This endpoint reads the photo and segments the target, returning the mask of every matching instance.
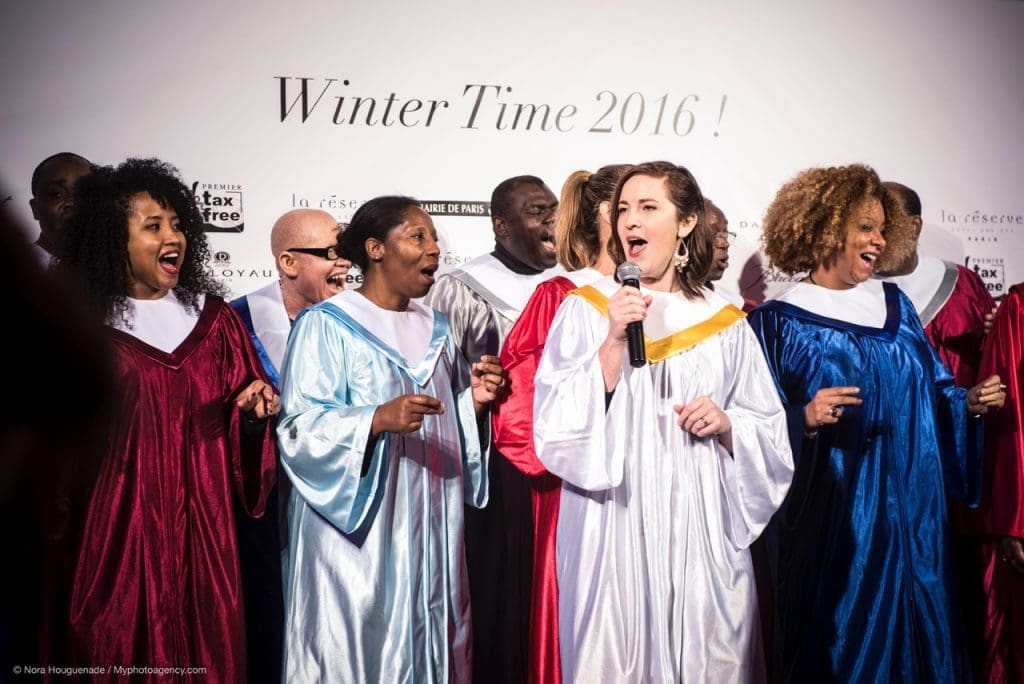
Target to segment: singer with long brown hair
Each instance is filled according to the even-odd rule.
[[[612,275],[570,292],[556,313],[535,380],[534,435],[538,457],[548,470],[564,480],[557,533],[561,663],[564,681],[760,681],[765,677],[750,547],[781,502],[794,472],[784,413],[763,355],[740,310],[703,286],[714,255],[710,230],[703,220],[702,194],[690,171],[666,161],[635,166],[620,178],[612,201],[617,239],[610,245],[614,260],[638,268],[637,287],[623,285]],[[628,349],[627,327],[642,324],[642,349]],[[634,366],[629,359],[644,356],[647,362]]]

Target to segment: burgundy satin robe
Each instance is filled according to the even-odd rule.
[[[250,515],[259,516],[275,477],[276,450],[271,419],[247,425],[232,399],[255,378],[267,379],[247,333],[234,311],[217,297],[209,296],[195,328],[173,353],[165,353],[121,331],[109,329],[120,385],[120,408],[109,442],[109,452],[91,497],[71,600],[71,626],[77,659],[81,665],[169,667],[206,667],[206,673],[183,678],[222,682],[245,682],[245,630],[232,498],[237,495]]]
[[[990,682],[1024,682],[1024,576],[1015,572],[1004,559],[999,540],[1008,536],[1024,538],[1024,404],[1021,399],[1024,388],[1024,283],[1013,286],[1002,302],[986,342],[978,376],[984,378],[996,373],[1007,386],[1005,406],[986,416],[985,473],[981,504],[970,520],[983,540],[974,560],[980,568],[984,607],[984,644],[978,680]]]
[[[984,317],[996,304],[980,276],[966,267],[958,265],[959,274],[953,291],[948,300],[925,327],[926,334],[942,361],[952,373],[957,386],[969,388],[984,376],[978,376],[978,370],[984,338]]]

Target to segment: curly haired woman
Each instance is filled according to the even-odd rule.
[[[143,665],[153,667],[203,667],[211,681],[245,681],[245,636],[232,498],[236,494],[250,514],[262,515],[265,497],[275,478],[275,446],[268,417],[279,410],[278,396],[266,378],[243,323],[219,295],[223,288],[205,271],[208,250],[194,198],[173,167],[156,160],[130,159],[116,168],[98,168],[77,183],[73,219],[62,237],[58,266],[77,278],[86,297],[106,325],[119,379],[119,408],[110,430],[107,451],[88,508],[71,599],[72,646],[83,665]]]
[[[969,390],[958,388],[930,345],[910,300],[894,285],[871,278],[877,270],[903,257],[915,244],[907,217],[870,167],[852,166],[807,169],[781,187],[763,222],[764,247],[772,265],[787,274],[807,273],[805,278],[750,314],[749,320],[761,342],[787,412],[796,468],[790,493],[765,532],[776,595],[775,665],[781,681],[970,681],[970,675],[953,587],[953,572],[948,546],[946,495],[975,500],[980,478],[980,422],[972,417],[1002,404],[1005,396],[995,375]]]

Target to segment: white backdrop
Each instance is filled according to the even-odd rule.
[[[31,229],[29,179],[38,160],[65,149],[109,165],[130,156],[157,156],[176,165],[210,210],[213,227],[243,230],[209,234],[217,258],[211,266],[237,296],[274,278],[268,235],[275,217],[294,206],[321,206],[345,221],[368,197],[397,192],[455,207],[460,216],[434,215],[444,242],[443,269],[490,249],[492,241],[484,205],[497,181],[521,173],[539,174],[557,194],[569,172],[611,163],[667,159],[688,166],[740,235],[726,278],[750,292],[764,276],[756,258],[761,217],[779,185],[807,166],[864,162],[921,193],[926,227],[923,251],[978,267],[995,296],[1024,277],[1023,135],[1024,2],[1017,0],[913,0],[901,3],[782,0],[773,3],[567,0],[554,5],[533,0],[495,5],[461,0],[417,4],[334,2],[143,2],[123,0],[15,0],[4,4],[0,64],[3,85],[0,189]]]

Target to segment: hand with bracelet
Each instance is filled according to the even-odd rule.
[[[845,406],[862,404],[863,400],[856,396],[861,390],[857,387],[830,387],[819,389],[809,403],[804,406],[804,422],[805,436],[814,437],[822,425],[838,423],[843,413]]]

